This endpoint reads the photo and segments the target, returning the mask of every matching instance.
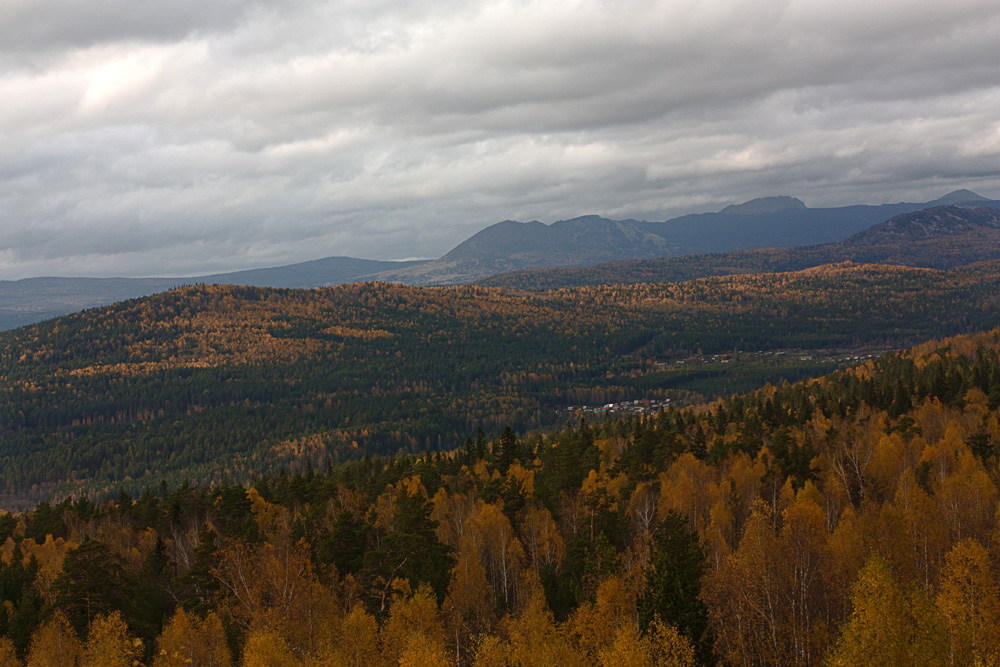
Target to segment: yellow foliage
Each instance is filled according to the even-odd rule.
[[[735,523],[738,527],[744,525],[750,515],[754,501],[760,496],[761,481],[766,471],[766,466],[760,458],[752,459],[744,452],[739,452],[726,460],[726,470],[722,476],[721,487],[731,489],[730,496],[733,502]],[[791,492],[790,480],[785,480]],[[774,510],[780,511],[778,507]]]
[[[947,548],[948,531],[932,498],[918,483],[910,471],[900,477],[893,502],[885,504],[873,528],[878,534],[873,536],[881,546],[881,550],[890,560],[904,579],[919,582],[925,590],[932,583],[934,569],[941,560]]]
[[[660,500],[657,508],[661,519],[671,510],[688,518],[690,528],[699,531],[703,530],[709,519],[709,511],[716,501],[713,494],[716,470],[710,470],[706,464],[689,452],[680,456],[660,478]]]
[[[203,620],[178,608],[168,624],[164,628],[156,643],[157,651],[153,658],[152,667],[230,667],[233,663],[222,623],[215,613],[211,613]]]
[[[981,665],[1000,665],[1000,635],[996,632],[1000,624],[1000,591],[992,573],[988,552],[978,541],[967,539],[955,545],[947,555],[937,599],[937,604],[947,621],[952,642],[952,654],[960,655],[972,653]]]
[[[633,624],[624,625],[618,629],[611,644],[599,653],[599,664],[603,667],[692,667],[696,666],[694,650],[689,641],[678,633],[675,627],[654,622],[646,636],[639,636],[638,627]]]
[[[474,662],[475,667],[507,667],[511,665],[511,648],[508,642],[495,635],[484,635],[480,639],[476,647]]]
[[[537,572],[546,565],[560,566],[565,556],[565,546],[551,513],[539,503],[531,503],[522,512],[520,518],[521,532],[525,549],[532,568]]]
[[[43,545],[38,545],[31,539],[21,541],[20,545],[25,557],[35,556],[39,564],[38,579],[36,583],[45,597],[52,602],[51,588],[52,584],[62,571],[63,562],[67,553],[77,547],[77,543],[64,540],[60,538],[53,539],[52,535],[47,535]]]
[[[248,634],[244,648],[242,667],[298,667],[299,663],[292,654],[291,650],[281,635],[273,630],[262,628],[254,628]]]
[[[453,637],[459,651],[464,647],[468,648],[469,638],[491,629],[494,618],[494,606],[495,594],[487,579],[485,570],[480,561],[471,537],[465,536],[462,541],[451,576],[448,593],[443,606],[449,628],[449,642]]]
[[[949,647],[943,619],[933,606],[917,594],[906,596],[893,577],[886,562],[877,556],[872,556],[852,588],[852,600],[853,611],[831,656],[830,667],[884,667],[888,665],[911,665],[923,667],[935,667],[948,664]]]
[[[953,542],[957,542],[969,537],[987,541],[992,526],[994,513],[997,506],[998,493],[996,487],[980,461],[963,445],[956,451],[957,461],[951,466],[953,471],[942,480],[935,500],[945,524],[949,526]]]
[[[268,627],[278,632],[293,650],[314,651],[322,649],[330,634],[330,626],[336,626],[339,616],[336,598],[318,580],[313,569],[309,547],[305,540],[293,541],[288,533],[282,533],[281,538],[258,545],[249,544],[241,540],[232,540],[220,551],[219,563],[214,572],[222,587],[223,597],[222,606],[244,629]]]
[[[772,633],[782,622],[783,601],[779,597],[779,574],[772,564],[778,561],[781,545],[773,531],[771,508],[758,500],[737,549],[725,559],[719,569],[706,575],[703,594],[717,633],[717,649],[722,657],[733,663],[775,664],[778,647],[774,645]]]
[[[520,463],[515,462],[510,465],[507,474],[508,478],[514,479],[518,482],[522,492],[525,497],[530,497],[534,495],[534,481],[535,471],[524,468]]]
[[[361,667],[378,665],[381,659],[379,652],[378,626],[373,616],[367,613],[361,605],[357,605],[344,620],[342,630],[342,639],[335,648],[333,664]]]
[[[32,636],[26,660],[27,667],[65,667],[75,665],[82,655],[82,646],[73,629],[61,611],[57,610],[53,615],[49,622],[37,629]]]
[[[420,474],[416,474],[400,480],[398,487],[400,491],[410,496],[419,496],[426,499],[428,496],[426,489],[422,483]]]
[[[432,506],[430,518],[438,523],[435,533],[439,541],[457,551],[460,547],[465,531],[466,520],[474,511],[476,507],[476,501],[475,494],[454,493],[449,495],[445,488],[441,486],[431,500]]]
[[[8,536],[1,548],[0,549],[0,560],[6,565],[10,565],[12,561],[12,557],[15,549],[15,543],[13,537]]]
[[[479,553],[480,559],[486,571],[488,579],[500,602],[513,602],[517,584],[525,556],[523,548],[516,536],[509,520],[497,506],[478,501],[475,512],[466,521],[466,529]]]
[[[411,636],[407,641],[406,646],[400,655],[398,663],[399,667],[449,667],[453,664],[449,657],[445,654],[443,646],[427,641],[426,637],[420,636]]]
[[[383,656],[391,663],[398,662],[408,647],[419,646],[423,650],[443,654],[445,650],[445,633],[444,628],[437,615],[437,604],[433,592],[429,586],[424,583],[412,596],[405,594],[396,596],[392,601],[389,618],[385,623],[382,633]]]
[[[731,544],[735,543],[735,536],[733,516],[731,511],[723,501],[717,501],[710,511],[710,522],[704,533],[702,546],[708,563],[712,565],[712,569],[717,569],[731,550]]]
[[[79,667],[132,667],[134,662],[143,654],[142,642],[129,636],[127,626],[119,612],[115,611],[108,616],[98,615],[91,623]]]
[[[585,655],[575,649],[564,631],[557,626],[551,612],[547,606],[541,584],[529,569],[526,584],[529,590],[528,600],[521,614],[510,622],[509,630],[510,638],[510,662],[525,667],[582,667],[587,664]]]
[[[636,610],[634,598],[621,579],[615,576],[611,576],[599,585],[594,603],[584,602],[570,619],[569,623],[581,647],[590,654],[594,655],[610,646],[614,641],[617,630],[624,624],[631,628],[635,623]]]
[[[5,636],[0,639],[0,667],[21,667],[22,664],[17,657],[16,651],[12,641]]]
[[[822,494],[813,482],[812,480],[807,480],[799,490],[796,496],[796,502],[807,500],[814,502],[817,506],[822,507],[824,504],[824,499]]]

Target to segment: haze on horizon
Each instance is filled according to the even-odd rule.
[[[153,5],[126,0],[3,0],[0,14],[0,280],[44,275],[141,276],[197,275],[343,255],[370,258],[436,257],[480,229],[503,219],[552,221],[586,214],[659,220],[779,193],[798,197],[811,207],[931,200],[961,187],[1000,197],[1000,5],[994,0],[783,0],[654,1],[342,0],[177,0]]]

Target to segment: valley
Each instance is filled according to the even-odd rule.
[[[669,371],[657,365],[745,350],[896,348],[957,331],[983,331],[999,325],[1000,273],[840,264],[792,273],[714,277],[682,283],[599,286],[541,292],[517,292],[481,287],[424,288],[372,283],[305,291],[198,285],[73,315],[0,335],[0,480],[6,507],[24,507],[50,497],[85,492],[97,496],[183,482],[216,483],[282,467],[297,469],[360,457],[454,449],[479,428],[496,435],[507,425],[520,433],[559,425],[559,408],[571,405],[601,405],[629,400],[696,399],[746,391],[764,384],[826,373],[836,365],[816,360],[761,358],[737,368],[721,363]]]

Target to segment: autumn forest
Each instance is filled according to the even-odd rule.
[[[682,283],[583,287],[545,292],[514,292],[485,287],[419,288],[374,284],[305,291],[195,286],[55,320],[0,335],[0,479],[8,512],[0,513],[0,666],[148,666],[705,666],[1000,665],[1000,318],[996,311],[1000,278],[987,267],[951,271],[843,264],[793,273],[713,277]],[[566,406],[669,397],[672,406],[654,413],[582,416]],[[900,350],[848,365],[816,362],[811,350],[870,346]],[[683,369],[677,361],[728,355],[729,371]],[[763,363],[747,351],[797,349],[795,359]]]
[[[778,382],[822,375],[839,367],[814,355],[818,349],[899,349],[930,338],[989,329],[999,325],[1000,274],[983,269],[944,271],[883,266],[842,264],[790,273],[706,278],[689,282],[586,287],[546,292],[516,292],[483,287],[419,288],[370,283],[317,290],[281,290],[246,287],[194,286],[61,318],[0,335],[0,506],[28,509],[41,501],[87,492],[93,498],[112,496],[121,487],[136,496],[149,486],[220,483],[283,467],[293,471],[374,455],[454,450],[479,429],[496,438],[507,425],[519,434],[565,425],[567,407],[643,399],[694,403]],[[730,364],[677,364],[729,354]],[[796,352],[760,359],[756,352]]]

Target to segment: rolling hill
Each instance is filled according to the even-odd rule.
[[[421,288],[375,283],[306,290],[197,285],[68,316],[0,335],[0,505],[10,507],[80,490],[106,495],[121,486],[135,491],[167,481],[243,479],[255,471],[370,455],[445,449],[459,445],[479,427],[496,434],[507,424],[519,430],[550,427],[565,419],[565,407],[637,400],[681,400],[695,393],[724,395],[771,381],[826,372],[838,364],[828,353],[822,362],[809,351],[897,347],[938,335],[987,329],[1000,324],[1000,273],[953,271],[841,264],[792,273],[717,277],[682,283],[578,288],[551,292],[516,292],[480,287]]]
[[[191,277],[167,278],[74,278],[56,277],[32,278],[13,281],[0,281],[0,331],[11,329],[63,315],[128,299],[151,295],[184,285],[205,284],[249,285],[282,288],[312,288],[355,282],[370,274],[391,268],[411,266],[420,262],[394,262],[343,257],[330,257],[285,266]]]

